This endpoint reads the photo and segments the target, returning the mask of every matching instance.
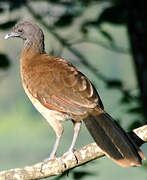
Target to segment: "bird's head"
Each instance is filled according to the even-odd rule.
[[[39,26],[31,22],[27,21],[21,21],[19,22],[15,25],[10,33],[6,34],[5,39],[8,39],[13,37],[13,38],[15,37],[23,39],[25,41],[24,43],[25,47],[27,45],[33,44],[31,43],[38,44],[43,44],[42,48],[43,47],[44,49],[44,36],[43,32]]]
[[[38,39],[41,35],[43,38],[43,33],[39,26],[31,22],[27,21],[21,21],[15,25],[10,33],[5,36],[5,39],[8,39],[14,37],[18,37],[23,39],[24,40],[31,40],[37,36],[39,36]]]

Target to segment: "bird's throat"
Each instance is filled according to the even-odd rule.
[[[45,41],[41,41],[33,40],[34,41],[30,40],[25,40],[24,44],[23,53],[29,53],[33,55],[34,54],[38,54],[39,53],[40,54],[45,53],[44,42]]]

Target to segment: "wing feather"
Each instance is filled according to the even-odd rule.
[[[42,104],[50,109],[56,109],[56,110],[68,113],[80,115],[87,112],[88,108],[93,108],[98,105],[103,108],[101,101],[95,89],[89,80],[70,63],[69,63],[63,59],[60,59],[56,57],[52,57],[46,54],[42,54],[34,57],[25,64],[27,71],[25,69],[23,76],[23,81],[25,85],[28,89],[30,93],[34,96],[39,99]],[[23,66],[22,73],[24,67]]]

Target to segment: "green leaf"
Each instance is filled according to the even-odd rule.
[[[112,36],[110,35],[111,34],[106,31],[102,29],[101,28],[99,32],[105,37],[105,38],[111,42],[113,42],[114,41]]]
[[[127,10],[124,5],[125,4],[117,4],[119,5],[112,6],[104,9],[104,10],[99,17],[97,21],[97,25],[98,23],[99,25],[104,22],[106,22],[113,23],[118,25],[125,24],[127,21]]]
[[[16,9],[20,9],[25,3],[25,0],[8,0],[9,2],[9,6],[10,4],[9,9],[11,11],[12,11]]]
[[[122,96],[123,95],[120,101],[122,103],[127,104],[131,102],[132,102],[132,97],[128,91],[127,91],[123,92]]]
[[[147,169],[147,161],[145,161],[143,165],[143,168]]]
[[[4,9],[0,7],[0,13],[3,13],[4,11]]]
[[[59,18],[55,23],[54,25],[60,27],[65,27],[71,25],[73,21],[74,17],[74,15],[69,14],[65,14]]]
[[[5,30],[6,30],[13,27],[17,22],[19,20],[11,20],[5,23],[0,24],[0,29]]]
[[[143,125],[142,124],[140,121],[136,120],[134,122],[129,125],[128,129],[131,130],[139,127]]]
[[[107,86],[110,88],[115,88],[113,87],[117,88],[115,87],[120,88],[122,87],[122,82],[119,80],[108,80],[107,82]]]
[[[10,62],[8,58],[5,54],[0,54],[0,68],[2,69],[6,69],[10,66]]]
[[[82,25],[80,29],[81,33],[84,33],[82,34],[87,35],[88,31],[89,30],[85,27],[83,26]]]
[[[143,114],[143,111],[141,106],[136,106],[138,107],[133,107],[127,110],[129,111],[126,112],[130,113],[134,113],[137,114],[135,113],[139,114]]]

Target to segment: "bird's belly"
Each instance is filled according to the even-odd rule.
[[[35,107],[42,115],[50,124],[54,119],[59,121],[63,121],[71,119],[70,116],[64,113],[56,111],[49,109],[40,103],[39,100],[32,96],[26,87],[24,87],[24,89],[30,100]]]

